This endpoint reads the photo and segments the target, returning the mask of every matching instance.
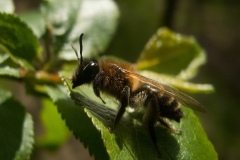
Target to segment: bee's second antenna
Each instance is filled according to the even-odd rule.
[[[70,44],[76,55],[79,61],[79,57],[76,49],[71,42]]]

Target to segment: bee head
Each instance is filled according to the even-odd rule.
[[[83,48],[82,43],[82,38],[84,34],[81,34],[79,39],[80,49],[80,59],[79,57],[76,49],[72,46],[73,49],[78,59],[78,65],[74,73],[73,72],[72,81],[72,88],[74,88],[83,84],[87,83],[91,83],[94,79],[97,74],[98,74],[100,69],[99,68],[98,62],[95,60],[90,60],[92,61],[86,60],[88,61],[83,61],[82,52]]]

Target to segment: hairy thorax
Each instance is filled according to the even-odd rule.
[[[102,91],[115,97],[118,99],[120,99],[121,93],[124,87],[124,86],[129,85],[128,81],[125,76],[121,69],[116,65],[111,63],[102,65],[100,72],[101,71],[104,75],[104,78],[100,87],[100,88]]]

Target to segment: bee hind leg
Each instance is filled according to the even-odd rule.
[[[181,133],[182,135],[182,131],[180,130],[175,129],[167,122],[161,117],[157,117],[159,118],[157,120],[164,126],[172,132],[180,135]]]
[[[157,145],[157,138],[154,126],[155,122],[156,123],[158,112],[158,107],[157,109],[158,103],[157,98],[153,93],[152,95],[148,97],[146,101],[146,106],[147,104],[146,110],[144,115],[143,120],[147,126],[148,128],[149,133],[151,140],[153,143],[157,151],[158,156],[161,157],[161,153]]]
[[[157,151],[158,156],[161,157],[161,153],[157,145],[157,138],[154,126],[155,121],[156,120],[152,118],[148,120],[148,124],[147,124],[151,140],[153,143]]]

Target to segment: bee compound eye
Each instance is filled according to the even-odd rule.
[[[99,71],[99,67],[98,63],[94,62],[95,61],[90,61],[88,65],[85,67],[84,71],[84,75],[88,77],[92,80],[97,75]]]
[[[91,62],[90,65],[91,66],[93,67],[97,65],[95,62]]]

